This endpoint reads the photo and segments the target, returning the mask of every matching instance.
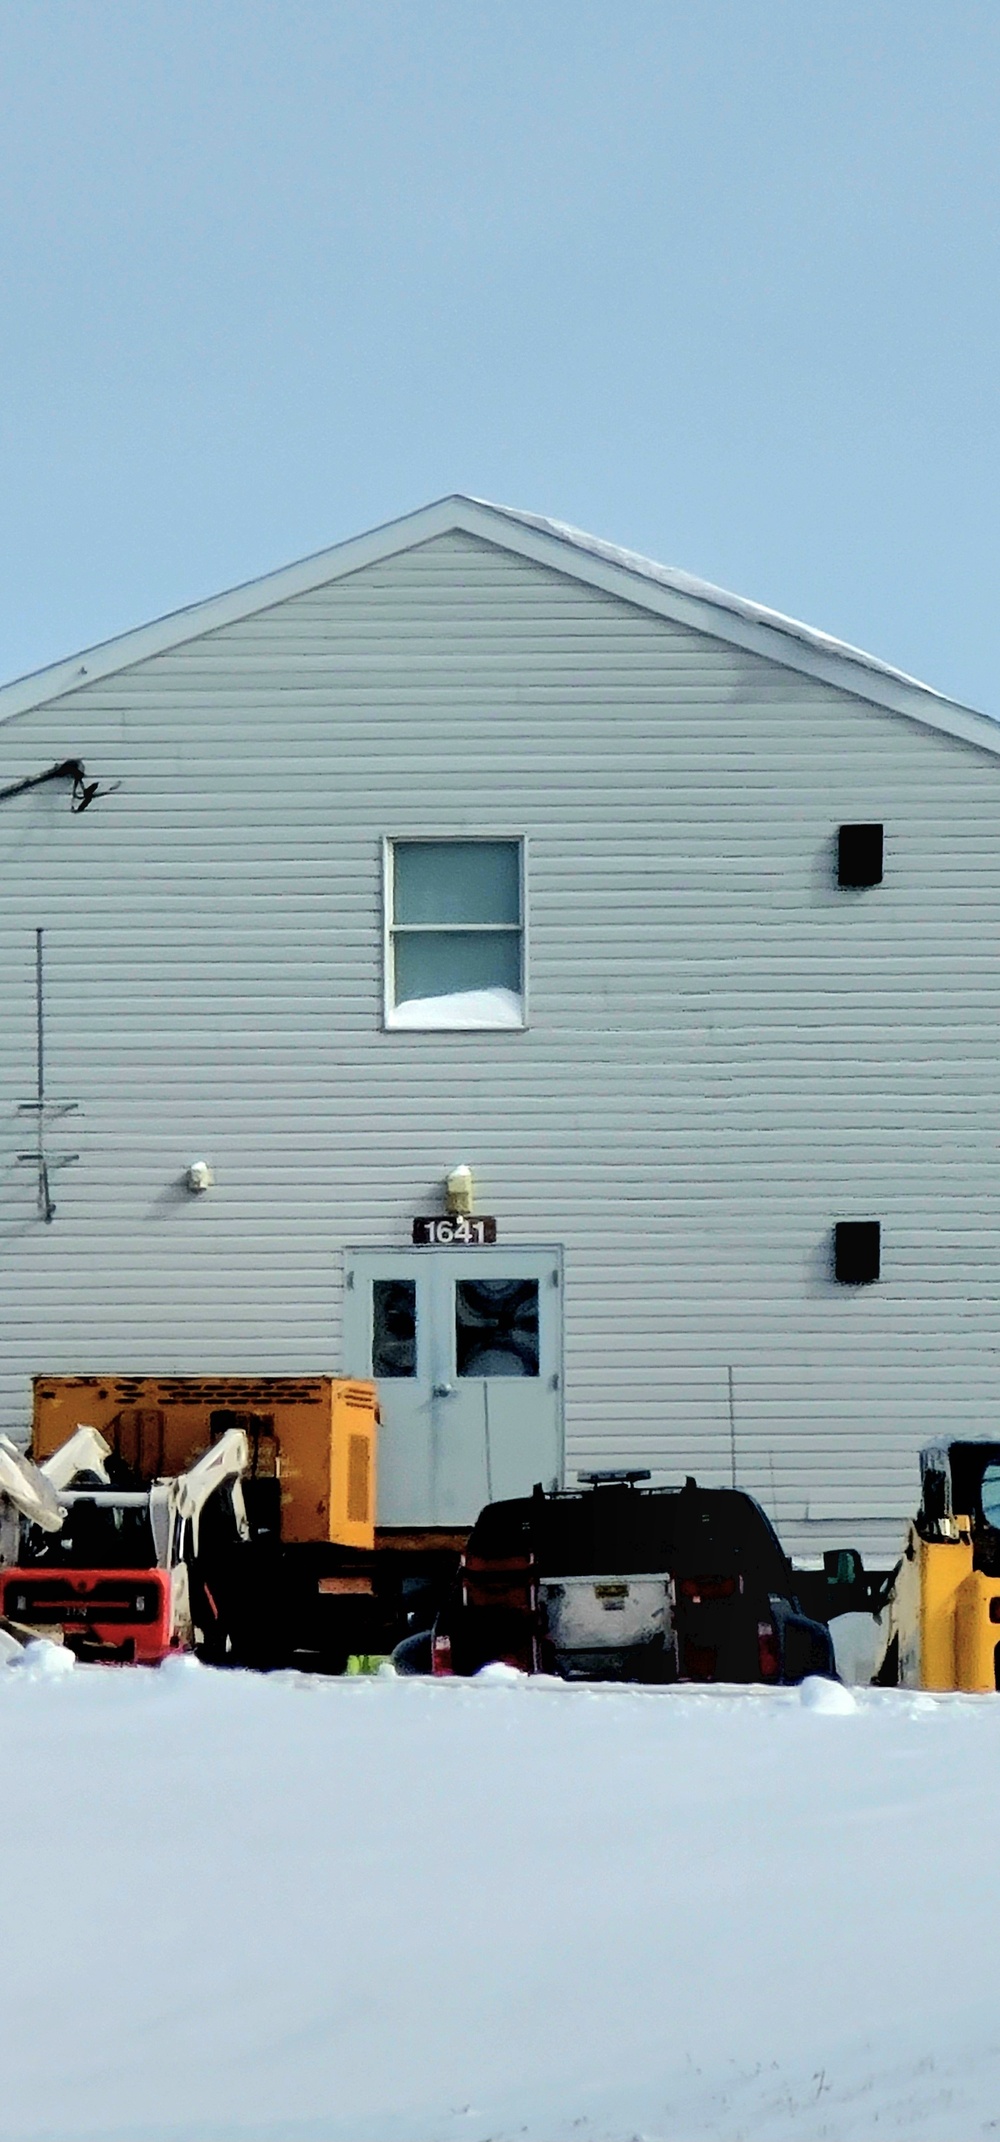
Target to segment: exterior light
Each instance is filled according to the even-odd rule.
[[[460,1215],[471,1215],[474,1209],[474,1178],[471,1170],[466,1164],[460,1164],[450,1171],[445,1181],[446,1209],[449,1214]]]
[[[186,1186],[191,1193],[198,1194],[205,1193],[215,1182],[213,1168],[204,1160],[195,1160],[188,1166],[185,1177]]]

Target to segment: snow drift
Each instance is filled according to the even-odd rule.
[[[395,1006],[388,1014],[387,1023],[390,1027],[446,1030],[520,1027],[524,1022],[521,996],[510,988],[496,987],[407,1000]]]
[[[995,1849],[1000,1702],[809,1686],[802,1692],[583,1688],[493,1673],[474,1683],[224,1675],[176,1659],[155,1673],[83,1667],[53,1674],[38,1653],[28,1670],[0,1669],[6,1808],[0,2142],[514,2142],[692,2142],[698,2137],[870,2142],[873,2135],[947,2142],[993,2131],[1000,2094],[1000,1857]]]

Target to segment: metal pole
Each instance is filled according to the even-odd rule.
[[[45,1143],[45,1080],[44,1033],[44,930],[39,926],[36,930],[36,1023],[38,1187],[39,1209],[46,1224],[52,1224],[56,1208],[51,1195]]]
[[[484,1406],[485,1446],[486,1470],[487,1502],[493,1502],[491,1451],[489,1395],[489,1380],[483,1378]]]
[[[36,1098],[18,1104],[18,1113],[33,1113],[36,1120],[36,1136],[34,1148],[16,1155],[19,1162],[34,1165],[37,1177],[37,1206],[39,1215],[50,1225],[56,1212],[50,1185],[50,1168],[68,1165],[78,1160],[80,1154],[61,1154],[49,1160],[46,1141],[46,1128],[49,1115],[61,1116],[75,1111],[78,1105],[75,1101],[49,1105],[46,1100],[45,1051],[44,944],[44,930],[36,926],[35,939],[36,1048]]]
[[[43,930],[40,926],[36,931],[36,1042],[37,1064],[37,1098],[40,1109],[44,1099],[44,1017]]]

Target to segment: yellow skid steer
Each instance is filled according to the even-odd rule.
[[[887,1642],[884,1661],[878,1677],[880,1683],[932,1690],[994,1691],[1000,1688],[1000,1441],[982,1438],[932,1443],[921,1452],[921,1495],[918,1513],[908,1528],[903,1554],[888,1598],[885,1620]]]

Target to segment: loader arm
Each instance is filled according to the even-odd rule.
[[[20,1451],[8,1437],[0,1435],[0,1493],[19,1514],[48,1533],[59,1532],[64,1520],[64,1510],[59,1501],[55,1486],[45,1473]]]
[[[219,1487],[228,1482],[233,1483],[232,1500],[240,1537],[245,1540],[250,1536],[240,1483],[249,1466],[249,1440],[242,1429],[231,1429],[224,1433],[208,1452],[187,1472],[177,1477],[173,1484],[172,1504],[177,1519],[190,1524],[194,1554],[198,1554],[200,1517],[206,1503]]]
[[[106,1460],[111,1454],[111,1446],[96,1428],[80,1424],[73,1435],[48,1458],[41,1462],[38,1469],[56,1490],[68,1489],[79,1472],[92,1471],[103,1481],[107,1481]]]
[[[198,1637],[192,1611],[191,1572],[185,1552],[185,1534],[189,1525],[194,1561],[198,1556],[201,1513],[212,1496],[223,1486],[231,1482],[231,1498],[240,1538],[250,1538],[240,1482],[249,1465],[249,1443],[243,1430],[230,1430],[185,1474],[155,1482],[149,1494],[149,1511],[158,1568],[170,1573],[172,1598],[171,1617],[173,1641],[191,1645]]]

